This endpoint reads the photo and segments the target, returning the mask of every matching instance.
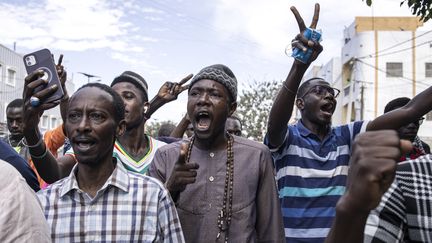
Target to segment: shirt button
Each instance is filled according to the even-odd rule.
[[[210,182],[213,182],[214,181],[214,177],[212,176],[210,176],[209,179]]]
[[[212,151],[209,155],[211,155],[209,156],[213,158],[214,157],[214,153]]]

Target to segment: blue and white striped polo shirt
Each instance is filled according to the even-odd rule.
[[[335,207],[338,200],[345,190],[351,146],[356,135],[366,130],[367,122],[359,121],[341,126],[333,127],[328,135],[322,142],[316,135],[312,133],[299,121],[296,125],[288,125],[288,132],[282,145],[278,148],[270,148],[274,161],[277,174],[277,181],[284,222],[286,242],[323,242],[329,231],[335,214]],[[266,137],[265,144],[269,145]]]

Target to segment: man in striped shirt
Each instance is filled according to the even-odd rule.
[[[358,121],[342,126],[332,127],[331,120],[336,107],[336,98],[340,91],[333,88],[323,78],[313,78],[306,81],[299,87],[303,76],[309,66],[318,56],[322,49],[320,42],[309,40],[303,35],[306,28],[305,23],[296,9],[291,8],[296,18],[301,32],[293,41],[293,47],[312,50],[311,58],[305,63],[296,59],[271,108],[265,142],[271,150],[277,172],[277,180],[284,222],[286,241],[291,242],[322,242],[328,234],[335,212],[336,203],[345,190],[346,181],[352,144],[356,135],[366,130],[395,129],[414,120],[417,120],[432,109],[432,87],[426,90],[415,97],[405,106],[397,110],[385,114],[369,122]],[[301,113],[301,118],[296,124],[287,126],[292,113],[294,102]],[[315,29],[318,21],[319,11],[319,5],[316,3],[314,17],[310,28]]]

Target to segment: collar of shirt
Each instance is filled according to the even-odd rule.
[[[115,161],[115,168],[113,172],[102,187],[98,191],[95,197],[96,198],[104,191],[105,191],[108,186],[113,186],[119,188],[125,192],[129,192],[129,177],[127,171],[122,164],[118,159],[114,157]],[[61,198],[68,194],[70,192],[75,190],[80,191],[76,177],[76,173],[78,168],[78,163],[73,168],[69,176],[65,180],[62,187],[60,195]]]
[[[301,136],[306,137],[314,136],[312,137],[315,139],[319,138],[314,134],[303,124],[301,118],[297,123],[297,128]],[[328,133],[325,137],[323,141],[323,142],[328,140],[334,133],[334,129],[335,128],[331,127],[329,132]]]

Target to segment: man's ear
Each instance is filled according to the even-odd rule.
[[[304,100],[302,98],[298,98],[295,103],[297,107],[299,110],[303,110],[304,108]]]
[[[143,113],[146,115],[150,108],[150,103],[149,102],[145,102],[143,108]]]
[[[229,116],[231,116],[236,110],[237,106],[237,102],[233,102],[231,103],[229,109],[230,107]]]
[[[126,123],[124,119],[120,121],[116,129],[116,138],[117,138],[124,134],[124,133],[126,129]]]

